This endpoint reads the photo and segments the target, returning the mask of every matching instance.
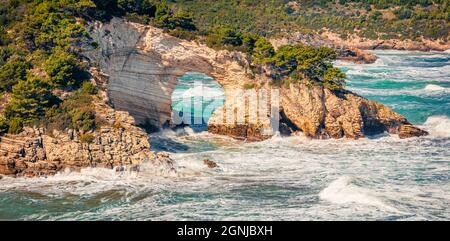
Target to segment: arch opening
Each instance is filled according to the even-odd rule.
[[[178,82],[172,94],[171,99],[172,116],[171,123],[172,127],[183,127],[188,126],[195,132],[207,131],[208,125],[208,121],[216,109],[224,105],[224,91],[220,84],[213,78],[203,73],[197,72],[188,72],[178,78]]]

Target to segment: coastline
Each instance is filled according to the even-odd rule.
[[[377,56],[369,51],[372,50],[396,50],[430,52],[432,51],[443,52],[450,51],[450,44],[449,40],[441,40],[443,39],[434,40],[422,38],[418,40],[411,40],[389,39],[385,40],[379,39],[372,39],[360,38],[355,34],[346,39],[341,38],[338,34],[327,31],[320,34],[311,34],[291,33],[284,37],[269,39],[276,49],[277,48],[286,44],[298,43],[316,46],[326,46],[332,48],[337,52],[338,58],[340,60],[361,64],[369,64],[373,63],[377,60]]]

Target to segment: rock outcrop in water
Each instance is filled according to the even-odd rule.
[[[252,76],[249,62],[244,54],[238,52],[216,51],[198,43],[181,40],[164,33],[160,29],[133,23],[128,23],[120,19],[113,19],[109,24],[94,23],[90,29],[91,36],[100,44],[98,49],[86,54],[93,61],[97,62],[103,70],[110,76],[108,90],[114,108],[127,111],[136,118],[138,123],[146,123],[159,128],[171,120],[171,95],[177,83],[177,78],[188,72],[201,72],[215,78],[224,89],[226,108],[218,108],[209,121],[208,130],[213,133],[229,135],[236,138],[254,141],[267,139],[273,134],[266,131],[271,128],[274,121],[270,112],[256,118],[246,114],[244,123],[236,121],[236,109],[249,109],[242,103],[234,103],[235,93],[241,91],[245,95],[244,86],[249,83],[256,89],[266,89],[269,93],[274,87],[270,85],[272,72],[263,68]],[[279,87],[282,128],[288,131],[302,131],[308,136],[316,138],[357,138],[384,132],[398,134],[402,137],[418,136],[427,134],[408,123],[406,119],[383,105],[347,91],[336,93],[321,87],[314,87],[298,84],[292,84],[288,87]],[[268,105],[272,101],[270,97],[265,100]],[[230,114],[233,121],[225,121]]]
[[[306,136],[324,138],[340,138],[345,137],[354,139],[386,132],[394,134],[400,134],[401,138],[424,135],[427,133],[413,126],[402,116],[394,112],[387,107],[377,102],[369,100],[348,91],[335,92],[319,87],[300,85],[292,85],[288,88],[283,88],[281,94],[281,106],[283,113],[296,127],[304,132]]]

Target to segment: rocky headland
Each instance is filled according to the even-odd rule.
[[[225,94],[225,106],[216,110],[208,124],[209,132],[250,141],[257,141],[269,138],[274,134],[265,131],[273,126],[274,119],[270,110],[256,118],[246,114],[244,123],[232,117],[232,122],[223,121],[227,115],[236,115],[233,108],[243,108],[233,99],[237,91],[242,91],[244,98],[250,84],[254,90],[268,90],[277,89],[280,97],[279,102],[280,131],[286,134],[301,132],[312,138],[351,138],[356,139],[385,132],[398,135],[402,138],[425,135],[428,133],[411,125],[405,118],[379,103],[364,98],[348,91],[332,91],[320,86],[313,86],[296,83],[280,86],[272,85],[273,70],[262,67],[252,72],[251,63],[245,55],[239,52],[217,51],[197,42],[182,40],[169,35],[154,27],[128,22],[114,17],[109,23],[93,22],[88,27],[89,34],[99,46],[95,48],[86,48],[85,55],[92,65],[98,66],[99,70],[92,69],[93,81],[101,91],[96,102],[96,114],[104,120],[104,124],[95,131],[81,134],[70,130],[62,132],[54,131],[50,133],[38,128],[28,128],[19,135],[7,135],[0,138],[0,174],[19,176],[33,176],[53,174],[67,168],[75,170],[85,167],[129,168],[138,169],[141,163],[150,162],[157,168],[162,166],[164,170],[174,171],[173,162],[166,154],[157,154],[151,151],[147,133],[140,126],[151,127],[147,129],[159,129],[171,124],[171,97],[180,76],[188,72],[201,72],[214,78],[223,87]],[[270,96],[264,100],[269,106],[273,100]]]

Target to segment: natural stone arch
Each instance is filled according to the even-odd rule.
[[[128,111],[136,120],[137,124],[148,124],[160,128],[171,119],[171,96],[178,82],[178,78],[189,72],[196,72],[203,73],[215,79],[224,89],[225,95],[237,88],[242,88],[243,83],[252,81],[247,74],[247,62],[243,54],[235,52],[231,53],[227,51],[215,51],[205,46],[175,38],[163,33],[158,29],[147,26],[125,22],[119,19],[113,19],[107,24],[96,23],[90,28],[91,35],[99,45],[98,49],[86,53],[87,57],[99,64],[102,70],[109,76],[108,87],[108,92],[111,103],[116,109]]]
[[[105,74],[109,75],[108,91],[111,102],[116,109],[128,111],[136,120],[139,125],[147,122],[156,127],[160,127],[171,118],[171,96],[179,77],[188,72],[197,72],[204,73],[214,78],[224,89],[225,105],[233,102],[234,93],[242,89],[245,84],[251,84],[261,89],[271,89],[270,83],[277,74],[277,70],[263,67],[252,78],[249,62],[244,54],[239,52],[217,51],[195,42],[182,40],[171,36],[156,28],[134,23],[130,23],[115,17],[108,23],[93,22],[89,28],[90,34],[100,47],[86,52],[85,56],[98,65]],[[425,135],[425,132],[413,126],[402,116],[394,112],[384,105],[366,99],[351,92],[343,90],[337,93],[316,85],[305,85],[300,82],[278,87],[280,91],[279,101],[283,119],[289,124],[313,138],[360,138],[368,134],[377,134],[386,131],[405,137]],[[261,134],[261,130],[272,127],[274,119],[265,116],[254,121],[247,121],[243,124],[222,122],[223,117],[231,113],[237,108],[246,108],[240,104],[216,110],[208,125],[208,131],[249,140],[261,140],[270,137],[270,135]]]

